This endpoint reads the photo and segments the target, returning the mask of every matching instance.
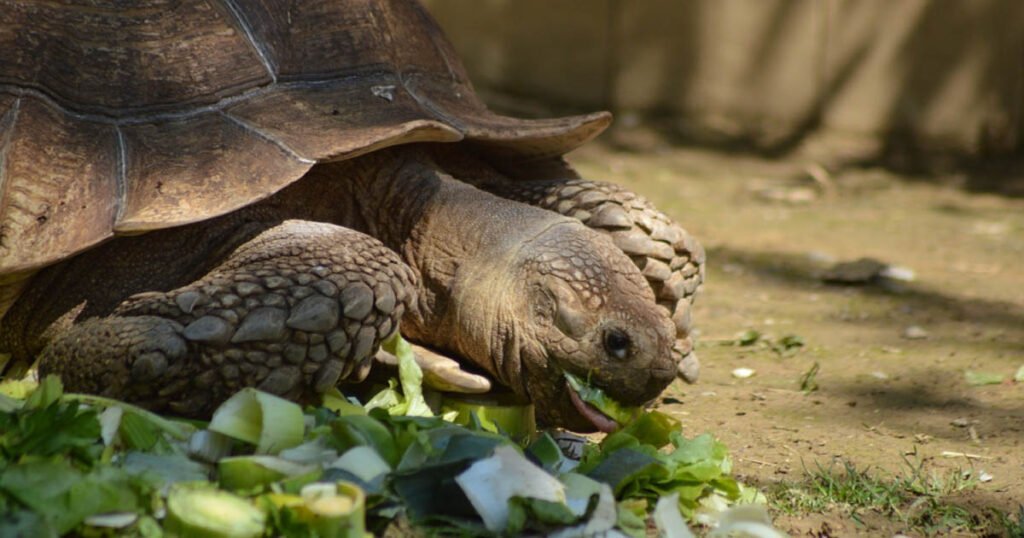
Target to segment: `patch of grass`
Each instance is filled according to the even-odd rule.
[[[1024,509],[1014,517],[992,508],[985,509],[971,508],[956,503],[947,497],[975,488],[979,483],[972,472],[957,469],[942,473],[925,471],[923,462],[914,463],[904,459],[907,468],[902,472],[894,474],[878,469],[859,469],[849,460],[840,460],[825,466],[818,464],[815,469],[805,469],[806,480],[795,483],[780,483],[768,489],[767,494],[773,509],[789,515],[826,512],[836,510],[863,526],[864,513],[873,512],[906,525],[912,530],[928,535],[968,532],[981,536],[1005,536],[1024,537]]]

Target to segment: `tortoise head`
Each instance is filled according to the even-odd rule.
[[[589,381],[621,404],[632,406],[643,405],[658,395],[675,378],[676,368],[671,353],[675,331],[667,310],[657,305],[652,290],[632,261],[605,236],[574,222],[566,222],[549,228],[520,250],[519,281],[525,285],[525,293],[518,294],[514,351],[507,359],[517,363],[518,383],[509,383],[512,388],[535,403],[539,420],[545,424],[562,426],[576,431],[611,430],[615,423],[578,398],[566,382],[564,373],[568,372]]]

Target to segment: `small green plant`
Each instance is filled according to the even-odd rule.
[[[1024,508],[1015,521],[1008,515],[994,509],[985,511],[973,510],[949,501],[947,497],[976,487],[978,483],[972,472],[955,469],[941,473],[926,471],[923,462],[915,463],[905,459],[906,469],[898,473],[889,473],[879,469],[859,469],[849,460],[834,461],[826,467],[816,463],[815,469],[805,469],[805,480],[797,483],[781,483],[768,490],[767,495],[773,509],[789,515],[799,515],[837,510],[861,525],[864,513],[874,512],[899,522],[927,535],[969,532],[987,536],[1023,536]]]
[[[720,345],[742,347],[752,347],[757,346],[768,349],[780,356],[785,357],[791,356],[795,354],[807,344],[801,336],[794,334],[788,334],[777,337],[773,335],[762,333],[754,329],[748,329],[736,334],[734,338],[716,341]]]
[[[800,390],[806,394],[819,390],[819,387],[816,378],[820,368],[820,364],[818,362],[814,362],[814,364],[805,372],[800,376]]]

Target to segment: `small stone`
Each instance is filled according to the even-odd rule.
[[[745,379],[751,377],[756,373],[754,369],[742,367],[741,368],[732,369],[731,375],[736,378],[741,379]]]
[[[219,301],[220,305],[226,308],[233,308],[241,303],[241,299],[239,296],[232,294],[225,294],[219,297]]]
[[[183,313],[192,313],[195,307],[209,303],[209,297],[194,290],[190,290],[178,294],[175,298],[176,303]]]
[[[919,326],[914,325],[906,328],[903,333],[903,338],[912,340],[925,339],[929,337],[928,331],[923,328]]]
[[[268,307],[263,307],[251,311],[243,320],[230,342],[237,343],[256,341],[277,341],[282,340],[287,336],[286,321],[286,313],[283,309]]]
[[[250,351],[245,353],[245,357],[247,361],[258,364],[262,364],[266,362],[267,356],[266,352],[258,351]]]
[[[355,282],[346,287],[341,293],[341,302],[343,306],[343,312],[345,316],[351,319],[361,319],[367,316],[373,307],[374,298],[372,290],[365,284],[359,282]]]
[[[312,345],[313,344],[318,344],[323,343],[325,339],[323,334],[319,333],[310,333],[309,336],[308,343]]]
[[[296,278],[296,283],[302,286],[308,286],[317,279],[314,276],[307,273],[301,273]]]
[[[331,274],[331,270],[327,267],[320,265],[316,265],[318,266],[313,267],[311,271],[315,275],[319,277],[324,278]]]
[[[287,326],[295,329],[310,332],[326,332],[335,328],[339,321],[339,305],[335,299],[317,295],[313,295],[304,299],[293,308],[291,316],[286,321]]]
[[[222,346],[226,344],[232,336],[232,327],[224,320],[215,316],[203,316],[185,327],[182,334],[187,339],[191,341],[218,346]]]

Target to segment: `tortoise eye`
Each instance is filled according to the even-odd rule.
[[[627,357],[631,341],[629,335],[620,329],[614,328],[605,332],[603,342],[606,351],[611,355],[621,360]]]

